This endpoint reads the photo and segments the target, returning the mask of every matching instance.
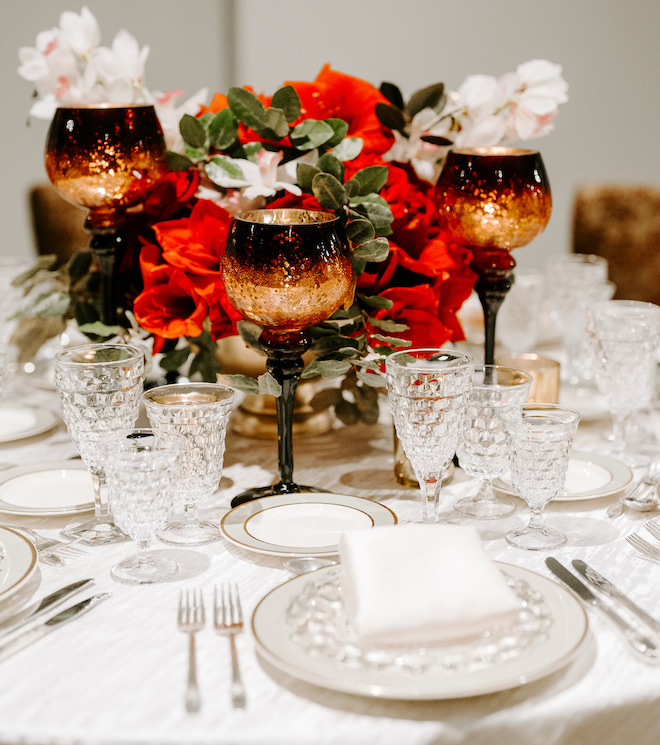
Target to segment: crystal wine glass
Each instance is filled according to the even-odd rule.
[[[150,429],[136,429],[124,432],[104,441],[109,450],[106,459],[106,470],[110,505],[117,525],[137,543],[138,553],[118,563],[111,569],[111,576],[122,583],[143,584],[165,581],[176,575],[179,570],[176,562],[167,558],[154,556],[150,551],[150,545],[159,529],[163,527],[171,514],[177,462],[183,447],[180,438],[164,437]]]
[[[655,388],[657,361],[657,351],[660,344],[660,306],[640,301],[611,300],[595,304],[590,314],[587,327],[587,332],[594,350],[597,386],[606,399],[613,417],[612,455],[624,461],[632,467],[644,464],[648,460],[640,454],[632,452],[627,446],[626,435],[630,416],[650,404]]]
[[[443,477],[454,456],[464,422],[464,410],[473,377],[473,359],[467,355],[443,349],[412,349],[391,354],[386,361],[386,377],[388,394],[397,435],[414,470],[420,486],[422,505],[422,522],[437,522],[439,515],[439,494]]]
[[[170,521],[158,534],[159,539],[166,543],[178,545],[199,545],[218,540],[220,536],[219,527],[213,522],[201,520],[198,514],[198,503],[211,496],[217,489],[222,475],[226,429],[235,394],[232,389],[219,384],[207,383],[184,383],[160,386],[145,392],[143,397],[148,417],[154,430],[162,436],[183,439],[183,447],[178,459],[174,497],[184,505],[184,519]]]
[[[302,354],[311,346],[307,328],[329,318],[339,307],[353,299],[354,281],[351,251],[339,217],[327,212],[298,209],[264,209],[238,214],[232,222],[222,265],[224,287],[231,304],[248,320],[263,328],[259,341],[260,345],[267,355],[267,369],[281,386],[281,394],[277,399],[279,482],[269,487],[251,489],[232,499],[232,506],[266,495],[316,490],[312,487],[300,486],[293,481],[293,452],[292,431],[293,399],[303,365]]]
[[[541,155],[538,151],[503,147],[450,150],[436,185],[435,191],[441,225],[451,238],[473,250],[470,267],[477,275],[475,287],[484,311],[485,321],[485,364],[493,364],[497,313],[511,285],[510,279],[515,263],[508,249],[527,245],[544,229],[550,218],[552,203],[550,188]]]
[[[94,489],[95,515],[92,521],[67,530],[66,534],[75,538],[81,538],[86,542],[102,544],[126,539],[125,535],[113,524],[105,486],[104,456],[106,451],[99,439],[111,432],[125,430],[134,426],[138,416],[143,383],[144,353],[136,347],[120,344],[88,344],[65,349],[57,353],[55,360],[55,383],[64,420],[72,440],[91,475]]]
[[[504,472],[508,466],[509,446],[503,414],[512,407],[519,407],[527,401],[532,381],[530,374],[520,370],[499,366],[486,366],[475,370],[473,384],[468,394],[465,412],[465,420],[457,450],[460,467],[469,475],[479,479],[477,494],[459,499],[454,506],[459,512],[479,519],[497,519],[510,514],[515,508],[514,500],[495,496],[493,489],[493,480]]]
[[[532,550],[543,550],[557,547],[566,543],[566,536],[559,531],[545,525],[543,512],[546,504],[557,495],[564,485],[568,469],[570,451],[580,418],[576,410],[558,405],[540,403],[526,405],[510,410],[504,414],[510,443],[510,465],[512,486],[515,493],[525,500],[530,509],[530,519],[526,527],[509,531],[505,537],[508,543],[517,547]]]
[[[151,193],[159,179],[167,172],[164,135],[153,106],[137,104],[126,105],[99,104],[57,108],[50,126],[45,149],[45,167],[49,179],[67,201],[89,210],[86,225],[92,235],[90,247],[99,262],[103,286],[103,322],[112,326],[116,316],[114,281],[115,264],[125,248],[125,239],[121,231],[127,219],[127,210],[143,203]]]

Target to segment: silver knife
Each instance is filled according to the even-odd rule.
[[[68,585],[54,592],[43,598],[37,607],[28,615],[0,627],[0,639],[12,636],[18,629],[32,625],[32,623],[51,611],[55,610],[59,606],[69,597],[95,581],[89,578]]]
[[[4,644],[0,645],[0,662],[28,646],[64,624],[73,620],[83,615],[104,600],[111,597],[111,593],[101,593],[86,599],[62,611],[58,614],[34,627],[27,630]]]
[[[660,622],[648,614],[608,580],[591,567],[581,560],[572,560],[573,567],[591,583],[605,594],[617,601],[640,620],[643,624],[647,626],[656,633],[660,635]]]
[[[547,557],[545,561],[547,566],[560,580],[574,591],[581,599],[585,603],[602,611],[621,632],[634,651],[648,661],[660,661],[660,650],[655,642],[639,632],[606,603],[594,595],[592,591],[580,580],[558,561],[552,557]]]

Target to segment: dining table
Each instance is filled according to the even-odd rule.
[[[557,499],[546,507],[546,522],[567,534],[566,545],[548,552],[514,548],[504,539],[507,531],[528,521],[528,507],[517,496],[514,514],[498,520],[474,520],[453,510],[453,502],[476,489],[477,482],[457,467],[440,492],[442,521],[477,527],[487,556],[503,566],[522,571],[556,593],[560,605],[572,610],[566,617],[585,624],[579,640],[558,663],[524,670],[514,681],[503,678],[489,690],[478,673],[456,695],[450,678],[438,696],[418,694],[413,681],[408,695],[388,695],[387,687],[352,688],[352,668],[339,666],[334,680],[322,680],[281,662],[259,637],[253,615],[258,608],[260,626],[271,624],[278,631],[286,622],[279,603],[263,604],[294,584],[312,580],[314,574],[295,576],[286,565],[288,552],[218,532],[218,540],[199,547],[175,547],[157,542],[152,548],[176,560],[180,572],[169,581],[147,585],[129,585],[112,580],[110,568],[136,550],[132,541],[101,545],[78,544],[79,551],[58,567],[39,561],[21,590],[22,597],[3,601],[0,564],[0,624],[46,595],[76,580],[94,580],[76,599],[107,592],[111,596],[89,612],[0,661],[0,744],[5,745],[542,745],[656,745],[660,740],[660,662],[640,658],[606,616],[582,605],[550,572],[544,561],[550,553],[569,568],[573,559],[582,559],[616,585],[647,612],[660,620],[660,564],[642,558],[625,539],[632,532],[648,536],[643,523],[658,514],[626,510],[616,519],[605,514],[643,473],[637,466],[612,489],[593,490],[585,497]],[[400,485],[394,478],[392,421],[385,395],[381,395],[378,423],[346,426],[336,422],[328,432],[294,437],[295,482],[380,505],[400,526],[420,520],[419,489]],[[59,414],[57,394],[47,383],[36,385],[32,376],[18,374],[7,384],[2,407],[36,407],[53,415],[54,421],[42,431],[0,441],[0,527],[26,527],[52,538],[89,516],[73,511],[65,514],[8,507],[2,500],[2,479],[19,468],[37,471],[47,463],[69,463],[77,454]],[[215,494],[201,505],[200,515],[221,525],[235,511],[230,500],[246,489],[273,484],[277,470],[276,441],[239,435],[229,423],[222,479]],[[246,626],[235,639],[247,699],[244,711],[232,707],[230,642],[212,626],[213,591],[225,583],[235,583],[240,593]],[[191,713],[184,706],[189,638],[176,627],[179,593],[201,589],[206,603],[206,625],[196,636],[201,708]],[[596,405],[586,408],[572,449],[578,452],[604,452],[612,422],[607,412]],[[660,430],[660,408],[656,400],[644,413],[643,426]],[[557,625],[553,633],[569,635],[575,630]]]

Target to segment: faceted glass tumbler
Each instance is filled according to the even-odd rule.
[[[95,517],[92,521],[68,530],[67,534],[91,543],[107,543],[127,539],[112,521],[105,485],[105,449],[99,441],[110,432],[131,429],[137,420],[143,387],[144,353],[136,347],[120,344],[88,344],[65,349],[57,354],[55,360],[55,385],[58,393],[62,414],[70,436],[92,477],[95,501]]]
[[[207,383],[189,383],[160,386],[144,393],[144,402],[151,425],[155,431],[163,435],[180,436],[183,440],[183,447],[176,468],[175,498],[184,505],[184,515],[182,520],[175,520],[167,524],[157,537],[163,542],[178,545],[198,545],[218,540],[220,535],[218,526],[212,522],[199,520],[198,506],[201,501],[209,497],[217,490],[222,475],[226,430],[235,394],[232,389],[219,384]]]
[[[438,520],[439,492],[443,477],[455,453],[463,422],[463,414],[467,396],[473,377],[473,360],[468,355],[441,349],[413,349],[392,354],[386,360],[386,376],[389,401],[397,434],[416,474],[421,489],[423,522],[434,522]]]

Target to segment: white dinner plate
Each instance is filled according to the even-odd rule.
[[[0,560],[0,603],[7,601],[10,596],[17,592],[27,583],[37,566],[37,552],[34,546],[28,539],[18,532],[9,528],[0,527],[0,545],[4,551],[4,556]]]
[[[620,461],[609,457],[593,453],[577,451],[571,451],[569,458],[569,465],[565,484],[563,489],[553,501],[573,501],[606,497],[616,494],[625,488],[632,480],[633,474],[630,468]],[[510,475],[506,474],[494,481],[493,486],[498,490],[508,495],[516,496],[511,484]]]
[[[81,513],[94,509],[93,485],[88,470],[82,461],[68,460],[12,468],[2,472],[0,476],[0,512],[18,515],[29,515],[52,516]]]
[[[45,408],[25,406],[8,406],[2,405],[0,409],[0,443],[5,443],[30,437],[46,432],[56,426],[58,422],[58,418],[55,413]]]
[[[311,556],[320,557],[337,554],[339,536],[346,531],[398,523],[396,516],[388,507],[368,499],[353,496],[327,493],[304,492],[296,494],[276,495],[253,500],[238,506],[227,513],[221,521],[221,531],[229,541],[243,548],[261,553],[290,557],[297,556]]]
[[[541,594],[552,622],[544,639],[527,652],[501,662],[469,671],[460,666],[415,672],[354,665],[350,659],[343,660],[308,649],[300,642],[287,623],[287,614],[311,576],[322,579],[324,573],[335,571],[336,567],[328,567],[307,575],[297,577],[274,589],[260,601],[254,612],[252,622],[253,634],[259,653],[277,669],[296,678],[321,687],[352,694],[383,698],[410,700],[438,700],[475,696],[510,689],[546,676],[562,668],[574,659],[586,639],[588,622],[584,609],[572,594],[551,580],[525,569],[506,564],[497,564],[511,577],[525,581],[531,590]]]

